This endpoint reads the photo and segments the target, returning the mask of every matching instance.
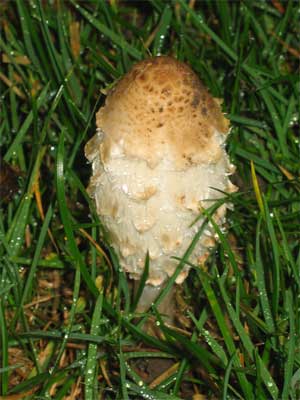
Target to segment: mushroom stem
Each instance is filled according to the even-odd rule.
[[[144,287],[143,292],[139,301],[137,305],[136,311],[140,313],[145,312],[149,309],[154,302],[165,287],[167,282],[163,282],[160,286],[155,286],[147,283]],[[166,321],[173,324],[175,317],[176,306],[175,297],[175,287],[173,286],[166,295],[160,303],[157,308],[160,313],[161,314],[166,317]],[[134,284],[135,293],[139,287],[140,281],[136,280]]]

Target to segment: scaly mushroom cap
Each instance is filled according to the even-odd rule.
[[[190,164],[214,161],[220,157],[220,149],[214,137],[214,130],[226,134],[228,131],[228,121],[223,116],[218,101],[211,96],[194,73],[187,65],[169,57],[162,56],[145,60],[136,64],[131,70],[116,86],[107,97],[105,107],[101,108],[97,114],[97,126],[109,135],[110,139],[115,142],[123,141],[123,150],[127,156],[140,158],[147,161],[150,166],[156,166],[168,151],[179,169]],[[108,141],[103,156],[109,158],[110,145]]]
[[[108,94],[105,105],[97,114],[97,133],[86,145],[86,156],[93,164],[93,175],[90,182],[89,192],[95,199],[99,215],[111,234],[111,240],[120,258],[120,265],[137,280],[143,271],[145,253],[149,251],[151,261],[148,284],[159,285],[174,272],[177,262],[171,256],[181,257],[188,246],[203,220],[201,219],[191,227],[191,223],[199,214],[200,207],[209,207],[212,203],[204,200],[218,199],[222,195],[215,188],[224,191],[236,190],[227,177],[232,171],[223,144],[229,129],[229,124],[222,114],[219,102],[210,95],[193,71],[186,65],[170,57],[156,57],[137,63],[116,85]],[[194,262],[205,259],[214,241],[212,228],[208,227],[195,249],[189,261]],[[216,220],[219,224],[223,224],[226,208],[225,204],[219,209]],[[181,282],[187,275],[187,265],[176,281]]]

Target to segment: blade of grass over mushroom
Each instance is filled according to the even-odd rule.
[[[117,257],[113,248],[109,246],[108,249],[116,274],[118,277],[118,285],[117,302],[116,300],[118,311],[119,309],[119,313],[121,309],[121,295],[123,295],[125,299],[125,302],[124,311],[126,315],[129,312],[130,308],[130,291],[128,285],[128,284],[125,273],[121,267],[120,266],[119,261]]]
[[[212,206],[210,210],[203,211],[206,217],[198,231],[195,235],[186,251],[183,256],[180,260],[176,269],[173,274],[168,281],[164,289],[160,293],[154,302],[154,306],[157,307],[162,302],[164,298],[171,289],[184,266],[187,262],[201,236],[203,233],[210,219],[209,214],[214,212],[219,206],[219,204]],[[145,321],[143,320],[139,323],[141,324]]]
[[[149,252],[147,252],[145,260],[144,269],[144,270],[139,281],[139,285],[133,302],[131,306],[131,311],[134,312],[142,295],[144,289],[149,273],[149,267],[150,261]]]

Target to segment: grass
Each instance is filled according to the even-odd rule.
[[[187,399],[213,398],[228,399],[298,399],[300,395],[300,243],[299,50],[299,6],[295,1],[162,1],[59,1],[49,2],[16,0],[1,3],[0,139],[2,159],[1,172],[0,241],[0,399]],[[85,191],[91,170],[83,155],[83,146],[95,130],[94,113],[105,100],[103,93],[137,61],[146,57],[161,54],[172,55],[190,64],[214,96],[224,99],[223,108],[231,121],[232,129],[227,146],[232,161],[237,167],[236,182],[240,192],[223,198],[235,206],[229,214],[226,233],[214,225],[219,243],[204,266],[194,266],[178,297],[182,315],[176,329],[164,324],[156,308],[171,287],[201,233],[196,235],[164,292],[138,323],[135,317],[136,298],[131,297],[130,286],[109,243],[92,202]],[[165,369],[157,372],[158,376],[148,376],[141,366],[150,360],[164,360]],[[156,319],[157,336],[149,336],[141,327],[148,318]],[[206,221],[214,224],[212,207],[206,210]],[[146,256],[145,280],[149,261]]]

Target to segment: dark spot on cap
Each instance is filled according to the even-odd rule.
[[[195,108],[196,108],[200,101],[200,96],[197,92],[197,94],[195,94],[193,99],[191,103],[191,106]]]
[[[207,114],[207,108],[206,107],[202,107],[201,111],[202,113],[202,115],[206,116]]]
[[[161,91],[162,94],[167,95],[167,96],[171,94],[171,90],[170,87],[164,87]]]

